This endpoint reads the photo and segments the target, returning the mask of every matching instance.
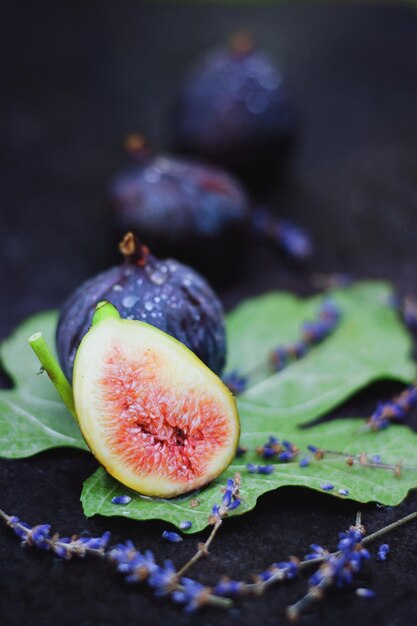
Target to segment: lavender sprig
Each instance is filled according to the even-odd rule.
[[[313,255],[313,243],[309,234],[303,229],[290,221],[277,218],[274,214],[263,208],[259,207],[253,212],[252,226],[255,236],[265,240],[280,251],[291,261],[298,263],[307,261]]]
[[[238,395],[244,392],[248,385],[248,377],[239,373],[239,370],[235,369],[228,374],[224,375],[223,380],[224,383],[234,395]]]
[[[375,454],[370,456],[365,453],[358,454],[326,449],[313,445],[309,445],[308,450],[313,453],[316,460],[320,461],[328,456],[343,459],[349,467],[356,465],[359,465],[363,467],[392,471],[396,477],[400,477],[403,470],[417,471],[416,467],[406,465],[401,461],[394,463],[388,463],[384,462],[379,454]]]
[[[299,453],[299,448],[287,440],[279,441],[276,437],[271,435],[265,444],[256,448],[256,451],[258,455],[265,459],[275,459],[285,463],[295,459]]]
[[[330,300],[325,300],[321,306],[316,320],[304,322],[301,329],[301,335],[300,339],[293,343],[283,344],[272,350],[268,356],[266,362],[259,365],[247,372],[243,373],[236,369],[227,374],[223,378],[223,382],[231,391],[237,395],[244,392],[248,387],[252,380],[266,369],[271,370],[276,372],[281,371],[293,362],[302,358],[315,346],[319,344],[326,339],[329,335],[333,333],[340,321],[341,314],[339,308]]]
[[[138,583],[145,583],[153,590],[155,597],[170,597],[174,602],[182,604],[187,612],[191,612],[205,605],[217,606],[221,608],[229,608],[232,604],[226,604],[219,598],[212,594],[210,588],[185,578],[179,578],[174,565],[171,560],[165,560],[162,565],[157,564],[151,551],[139,552],[131,541],[127,541],[123,544],[119,544],[108,553],[108,558],[116,567],[118,572],[122,574],[126,582],[131,584]]]
[[[223,490],[223,497],[220,505],[214,504],[208,521],[214,526],[207,540],[203,543],[199,543],[195,554],[181,568],[177,573],[178,578],[182,577],[190,568],[202,558],[209,554],[209,548],[217,533],[225,517],[232,511],[237,509],[241,504],[240,492],[241,478],[238,472],[233,479],[231,478],[227,480],[226,486]]]
[[[361,552],[359,556],[352,555],[351,559],[347,558],[351,552],[364,550],[364,546],[373,542],[399,527],[417,519],[417,511],[369,535],[364,537],[365,530],[360,521],[360,514],[358,514],[355,525],[347,532],[340,534],[338,549],[334,552],[330,552],[316,543],[311,546],[312,552],[306,555],[302,561],[293,556],[287,561],[275,563],[259,574],[254,575],[254,583],[233,580],[224,576],[213,589],[214,593],[232,598],[243,596],[261,595],[270,587],[277,583],[295,579],[301,571],[317,566],[326,565],[327,561],[339,558],[345,553],[346,561],[339,561],[345,564],[347,572],[349,568],[349,559],[353,570],[356,566],[355,561],[359,560],[360,564],[367,559],[366,552]],[[361,538],[361,548],[352,534],[352,529],[359,533],[356,538]],[[312,598],[310,595],[308,600],[303,600],[304,607]],[[327,587],[327,583],[322,582],[320,587]],[[323,571],[319,576],[323,577]],[[323,591],[319,587],[319,593]]]
[[[412,384],[394,398],[385,402],[380,402],[372,415],[366,420],[366,427],[370,430],[374,432],[388,428],[392,422],[402,422],[407,414],[413,407],[417,406],[417,388],[416,384]]]
[[[263,594],[267,588],[278,582],[295,579],[298,575],[299,569],[301,564],[299,559],[292,557],[287,561],[285,561],[271,564],[268,568],[258,574],[253,575],[254,583],[248,583],[241,581],[232,580],[224,575],[216,585],[213,590],[216,595],[233,598],[252,595],[258,596]]]
[[[153,589],[156,596],[168,595],[177,603],[184,604],[185,611],[192,611],[204,605],[216,606],[220,608],[230,608],[231,604],[229,600],[213,595],[210,588],[183,578],[179,580],[174,565],[169,561],[165,561],[161,567],[157,564],[151,551],[139,552],[130,540],[111,549],[107,549],[111,533],[106,532],[100,537],[75,536],[62,538],[56,533],[51,535],[51,528],[49,524],[41,524],[32,527],[15,516],[10,516],[0,509],[0,517],[6,524],[22,541],[22,545],[29,546],[52,552],[57,556],[66,560],[76,557],[81,558],[91,555],[101,557],[116,566],[117,571],[121,573],[127,583],[136,583],[145,582]]]
[[[384,461],[379,454],[351,453],[322,448],[316,445],[308,445],[307,450],[314,456],[308,455],[302,456],[298,462],[299,468],[305,468],[315,461],[320,461],[325,458],[332,457],[336,459],[344,460],[347,466],[351,467],[355,465],[359,465],[363,467],[389,471],[394,473],[396,477],[401,477],[403,470],[416,471],[417,467],[405,465],[401,459],[395,463],[389,463]],[[301,450],[294,443],[284,440],[280,441],[276,436],[270,435],[266,443],[261,446],[257,446],[254,450],[256,454],[264,459],[281,463],[288,463],[297,461]],[[275,472],[277,464],[257,464],[249,461],[246,465],[246,469],[249,474],[262,474],[269,475]],[[320,487],[325,491],[331,491],[336,488],[332,483],[323,482]],[[338,494],[345,497],[349,494],[349,490],[343,487],[336,490]],[[235,456],[240,457],[249,450],[241,448]]]
[[[61,537],[57,534],[51,534],[51,526],[48,524],[41,524],[32,527],[15,516],[9,516],[0,509],[0,516],[3,520],[22,541],[22,545],[33,546],[46,551],[51,551],[59,557],[68,560],[75,556],[83,559],[87,554],[94,554],[100,556],[104,556],[106,548],[110,539],[110,533],[106,532],[100,537],[79,536],[75,535],[71,537]]]
[[[309,579],[309,590],[303,598],[287,609],[287,616],[290,621],[297,621],[300,615],[311,603],[322,599],[326,589],[333,586],[340,587],[351,585],[355,577],[361,570],[365,561],[370,559],[370,553],[363,545],[363,537],[365,530],[360,521],[360,514],[358,514],[356,524],[346,532],[340,534],[340,539],[337,554],[329,554],[322,546],[313,545],[313,555],[318,554],[322,560],[321,564],[317,570]],[[311,554],[305,559],[312,561]]]
[[[288,561],[274,563],[262,572],[253,576],[255,583],[247,583],[243,581],[232,580],[226,576],[222,577],[213,590],[216,594],[227,597],[234,598],[242,596],[260,596],[270,587],[277,583],[295,579],[301,571],[316,566],[325,566],[327,562],[331,560],[333,564],[344,554],[345,559],[338,562],[344,565],[345,572],[340,574],[341,578],[347,580],[349,571],[357,569],[357,560],[361,566],[363,561],[367,559],[367,552],[364,547],[403,525],[417,519],[417,511],[369,535],[364,537],[365,530],[360,521],[360,514],[358,514],[355,525],[346,532],[340,534],[338,549],[334,552],[330,552],[316,543],[311,546],[312,552],[304,557],[301,561],[295,557],[291,557]],[[323,569],[311,583],[317,582],[323,577]],[[321,587],[331,586],[330,583],[321,582],[319,589],[321,594]],[[304,607],[316,593],[313,591],[308,600],[303,600]],[[359,556],[351,553],[358,552]],[[358,534],[354,536],[353,531]]]
[[[248,463],[246,466],[247,471],[251,474],[261,474],[268,475],[272,474],[275,470],[275,466],[273,465],[259,465],[251,463]]]
[[[330,553],[318,544],[312,544],[312,551],[302,562],[293,556],[287,561],[275,563],[254,577],[255,583],[236,582],[224,576],[215,586],[214,590],[188,578],[182,577],[178,580],[178,573],[171,561],[165,561],[162,566],[157,564],[151,551],[139,552],[131,541],[119,544],[110,550],[106,549],[110,533],[105,533],[99,538],[76,537],[60,539],[57,534],[50,536],[50,526],[46,524],[31,527],[14,516],[10,516],[0,510],[0,518],[22,539],[24,544],[47,550],[51,550],[62,542],[65,550],[54,552],[62,558],[81,557],[91,554],[101,557],[114,564],[128,583],[146,582],[153,590],[156,596],[169,596],[174,602],[182,604],[186,612],[192,612],[206,605],[228,608],[232,605],[228,598],[243,595],[258,595],[277,582],[294,579],[300,571],[308,567],[319,565],[319,569],[310,579],[310,590],[302,600],[288,610],[290,617],[297,617],[306,604],[321,597],[324,589],[334,584],[349,584],[360,569],[363,561],[368,558],[365,545],[384,536],[393,530],[417,518],[417,511],[363,538],[364,530],[358,516],[355,526],[350,528],[348,532],[341,534],[337,552]],[[213,524],[218,524],[227,513],[240,505],[239,489],[240,479],[229,479],[225,489],[221,506],[213,505]],[[370,589],[359,594],[364,597],[372,597],[373,593]],[[387,551],[387,544],[383,544],[378,552]]]

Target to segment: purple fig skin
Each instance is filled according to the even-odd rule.
[[[209,52],[188,76],[183,85],[173,113],[172,129],[175,148],[182,153],[195,155],[209,160],[234,172],[249,184],[251,175],[258,177],[266,170],[276,174],[283,170],[293,147],[297,126],[295,109],[290,91],[283,76],[268,55],[256,47],[248,34],[238,33],[232,40],[229,46]]]
[[[133,168],[117,177],[110,192],[120,226],[125,232],[129,229],[139,233],[145,238],[149,236],[165,240],[172,243],[183,243],[186,239],[205,238],[215,240],[226,228],[242,222],[248,217],[249,209],[248,197],[239,183],[228,174],[216,168],[165,155],[147,156]]]
[[[56,335],[56,345],[61,366],[69,380],[72,380],[72,372],[76,351],[82,339],[89,329],[97,302],[107,300],[117,308],[122,318],[139,320],[148,323],[173,336],[192,350],[211,370],[220,375],[225,364],[226,346],[225,330],[222,307],[217,297],[204,278],[192,269],[172,259],[159,260],[147,253],[147,248],[142,247],[146,252],[145,258],[126,258],[125,262],[109,269],[88,280],[73,292],[64,304],[60,314]]]
[[[129,230],[140,234],[157,256],[172,256],[193,266],[217,283],[228,281],[228,274],[240,273],[242,262],[249,239],[250,200],[239,182],[227,173],[217,168],[189,160],[165,155],[154,155],[142,145],[141,135],[132,135],[127,138],[127,151],[136,159],[136,164],[115,178],[110,190],[110,199],[114,214],[115,230],[119,236]],[[136,150],[135,142],[140,146]]]

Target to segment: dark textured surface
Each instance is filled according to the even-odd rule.
[[[217,6],[169,6],[86,2],[62,6],[2,6],[0,28],[2,97],[0,103],[2,135],[0,161],[1,199],[0,336],[4,337],[23,317],[45,308],[58,306],[75,285],[112,263],[111,236],[104,202],[109,178],[126,163],[119,146],[124,133],[142,128],[159,149],[168,146],[168,109],[180,75],[200,51],[226,37],[234,28],[249,25],[271,54],[280,59],[297,96],[303,126],[292,175],[285,190],[276,193],[274,201],[281,214],[293,217],[312,230],[318,245],[313,270],[350,271],[361,277],[387,277],[402,291],[416,290],[417,234],[415,219],[417,208],[417,12],[398,5],[305,5],[228,8]],[[167,602],[154,600],[146,590],[127,588],[110,569],[92,561],[65,563],[34,550],[22,550],[13,534],[0,530],[0,623],[10,625],[52,625],[115,626],[121,624],[279,624],[286,605],[303,594],[303,582],[273,589],[262,599],[241,602],[229,616],[211,610],[190,618]],[[312,541],[334,546],[339,532],[353,521],[356,505],[298,489],[283,489],[263,497],[255,511],[226,524],[209,560],[201,566],[201,580],[212,583],[222,573],[241,578],[290,553],[303,555]],[[0,461],[0,507],[32,523],[47,521],[64,534],[86,529],[97,533],[109,527],[116,541],[130,537],[142,547],[151,547],[158,558],[172,557],[178,564],[194,551],[195,538],[170,546],[159,539],[165,524],[83,517],[79,500],[82,482],[96,466],[94,460],[86,454],[62,450],[19,461]],[[388,538],[392,551],[386,564],[372,564],[361,581],[379,594],[372,603],[354,597],[353,593],[335,593],[304,618],[304,624],[384,624],[392,626],[416,622],[417,539],[415,523]],[[256,250],[243,281],[220,294],[228,308],[245,297],[272,288],[290,288],[301,294],[310,292],[309,272],[296,272],[282,266],[270,252]],[[416,493],[395,510],[364,506],[364,518],[369,532],[417,508]],[[340,413],[354,415],[370,411],[378,397],[391,393],[396,386],[382,384],[354,399]]]

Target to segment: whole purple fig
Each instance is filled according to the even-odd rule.
[[[295,134],[296,117],[291,96],[284,78],[271,59],[262,51],[258,49],[248,33],[237,33],[232,39],[228,47],[214,50],[205,56],[186,80],[179,95],[173,118],[173,132],[175,148],[182,152],[206,158],[235,172],[251,185],[257,178],[260,185],[274,174],[273,179],[282,171],[292,147]]]
[[[225,329],[221,304],[205,279],[192,269],[172,259],[159,260],[149,254],[148,248],[142,245],[132,233],[127,233],[119,247],[125,258],[124,263],[109,269],[88,280],[73,292],[64,304],[59,319],[56,336],[57,349],[61,365],[67,377],[71,379],[76,351],[82,339],[90,328],[95,308],[99,301],[107,300],[117,308],[122,318],[144,321],[173,336],[189,348],[216,373],[220,375],[225,363]]]
[[[117,232],[122,233],[131,230],[140,234],[155,253],[161,256],[173,256],[196,267],[211,278],[227,278],[227,274],[239,261],[239,252],[244,249],[248,233],[249,200],[241,184],[221,170],[187,160],[164,155],[152,155],[141,135],[130,135],[127,141],[128,152],[135,157],[136,165],[116,178],[111,189],[111,199],[114,210]]]

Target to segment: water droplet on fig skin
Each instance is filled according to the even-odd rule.
[[[149,274],[149,276],[150,280],[156,285],[160,286],[164,284],[167,280],[168,278],[168,274],[166,273],[164,274],[160,272],[162,271],[156,270]]]
[[[122,303],[122,305],[126,308],[130,309],[131,308],[137,303],[139,299],[138,297],[133,295],[134,294],[130,294],[123,298]]]

